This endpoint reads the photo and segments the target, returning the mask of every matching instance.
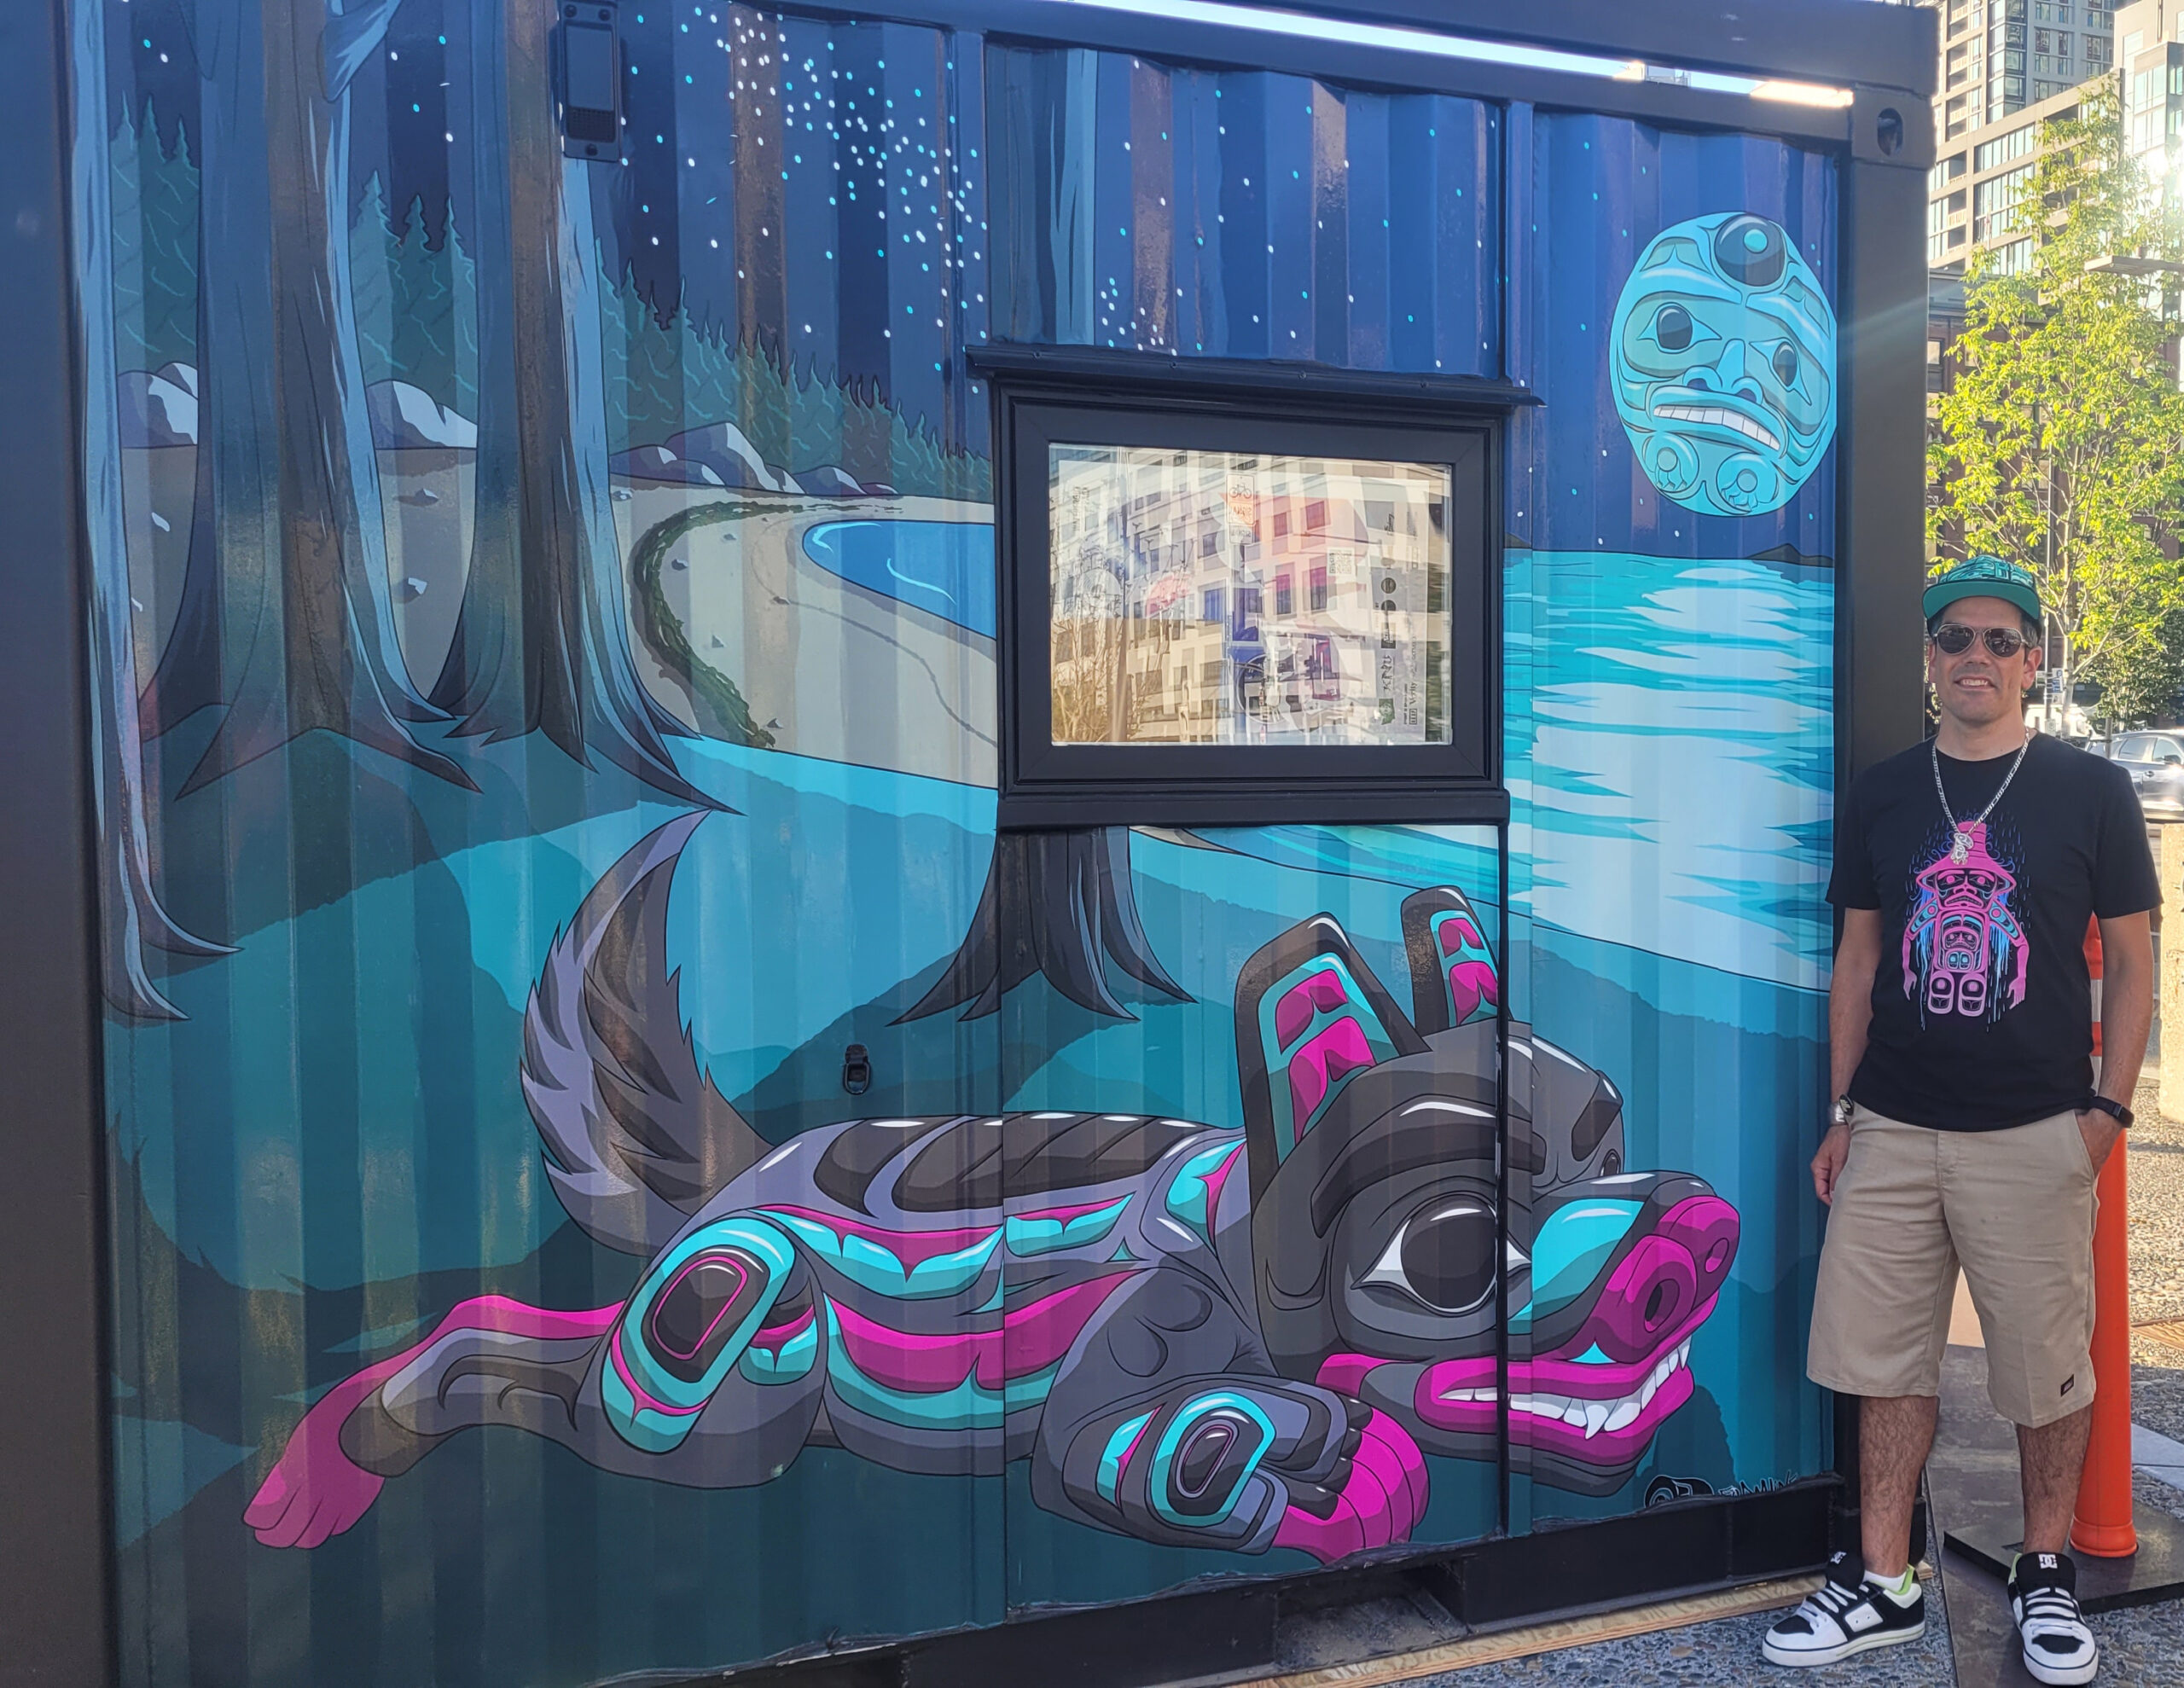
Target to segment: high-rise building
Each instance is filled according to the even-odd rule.
[[[2184,0],[2135,0],[2113,11],[2050,0],[1931,0],[1943,19],[1943,77],[1936,100],[1937,158],[1930,177],[1929,264],[1940,274],[1960,277],[1972,251],[1985,247],[2006,269],[2030,262],[2030,234],[2013,217],[2030,177],[2042,123],[2075,116],[2087,84],[2111,76],[2120,92],[2128,145],[2153,181],[2173,195],[2184,194],[2178,149],[2184,142]],[[2029,30],[2029,50],[2008,44]],[[2001,72],[1975,81],[1973,66]],[[2058,84],[2061,68],[2073,67],[2072,81]],[[2013,19],[2028,11],[2032,20],[2021,27]]]
[[[1960,276],[1973,248],[1991,247],[2006,265],[2030,262],[2030,238],[2013,224],[2013,215],[2028,180],[2042,123],[2075,115],[2082,84],[2112,73],[2125,31],[2119,20],[2127,13],[2177,11],[2184,0],[2140,0],[2120,11],[2096,0],[1920,0],[1940,14],[1942,66],[1934,105],[1937,159],[1931,176],[1928,227],[1930,266]],[[2151,41],[2175,34],[2152,25],[2134,25]]]
[[[2015,116],[2111,67],[2114,9],[2108,0],[1920,0],[1940,14],[1942,58],[1940,85],[1934,102],[1937,139],[1943,147]]]
[[[2178,192],[2178,148],[2184,125],[2184,4],[2178,0],[2135,0],[2116,12],[2115,37],[2127,147],[2145,169],[2148,178],[2173,196]]]

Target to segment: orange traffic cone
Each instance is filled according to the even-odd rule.
[[[2126,1146],[2119,1140],[2098,1178],[2099,1203],[2094,1243],[2096,1318],[2092,1345],[2095,1389],[2091,1434],[2070,1540],[2074,1549],[2091,1557],[2121,1557],[2135,1553],[2138,1540],[2133,1521]],[[2098,920],[2089,923],[2084,948],[2090,974],[2098,982],[2103,972]],[[2095,1056],[2100,1053],[2100,1033],[2097,1012],[2093,1033]]]

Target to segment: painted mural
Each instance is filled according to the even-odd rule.
[[[93,0],[76,17],[78,258],[86,336],[115,1241],[114,1455],[129,1683],[515,1685],[699,1669],[1236,1575],[1285,1572],[1811,1474],[1827,1459],[1798,1341],[1819,1238],[1793,1177],[1822,1082],[1833,704],[1833,168],[1778,142],[877,22],[627,0],[624,161],[564,162],[552,126],[544,0]],[[1511,423],[1505,603],[1508,861],[1490,827],[1289,825],[996,835],[996,612],[987,399],[961,352],[985,339],[1509,377],[1547,401]],[[1161,565],[1118,544],[1122,582]]]

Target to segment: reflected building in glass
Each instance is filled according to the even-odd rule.
[[[1449,470],[1438,465],[1060,444],[1049,454],[1049,514],[1052,535],[1054,743],[1446,744],[1450,732],[1443,680],[1449,641]]]

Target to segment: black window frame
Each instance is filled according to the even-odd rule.
[[[1004,830],[1116,825],[1275,824],[1308,817],[1321,822],[1501,824],[1510,812],[1502,767],[1502,501],[1507,415],[1535,396],[1505,383],[1071,349],[986,346],[971,353],[973,372],[992,386],[997,569],[1000,747],[998,824]],[[1435,745],[1054,745],[1052,738],[1048,447],[1061,443],[1449,463],[1452,471],[1446,699],[1451,740]]]

